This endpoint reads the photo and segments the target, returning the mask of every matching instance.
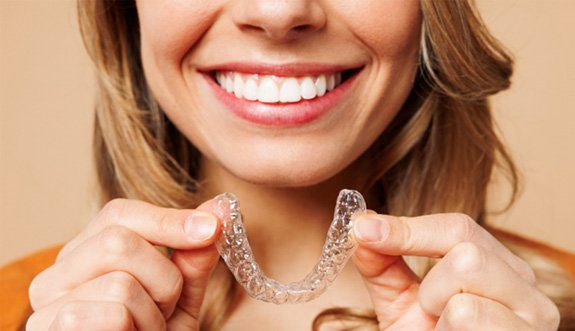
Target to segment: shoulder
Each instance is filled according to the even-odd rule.
[[[0,267],[0,299],[0,307],[3,317],[0,321],[0,330],[18,330],[27,318],[31,311],[28,295],[28,288],[31,282],[36,275],[54,263],[57,255],[62,247],[60,244],[34,253],[30,255]]]
[[[548,259],[556,264],[560,267],[572,277],[575,278],[575,254],[551,246],[538,241],[519,236],[519,235],[492,227],[486,227],[488,231],[504,244],[510,249],[520,256],[526,255],[535,256]]]
[[[515,234],[491,228],[487,229],[512,251],[531,265],[536,276],[538,289],[556,303],[561,315],[561,324],[558,330],[574,330],[575,324],[575,303],[573,299],[575,296],[575,254],[553,247],[547,244],[524,238]]]

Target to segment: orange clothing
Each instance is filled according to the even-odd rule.
[[[0,331],[7,331],[24,330],[26,320],[31,312],[30,303],[28,297],[28,287],[35,276],[55,262],[56,257],[62,246],[58,245],[37,252],[0,268]]]
[[[39,273],[54,263],[57,255],[62,246],[60,245],[40,251],[0,268],[0,331],[9,331],[24,330],[25,322],[31,311],[28,295],[28,288],[33,278]],[[549,246],[539,243],[530,241],[509,233],[493,229],[488,230],[505,243],[512,246],[528,247],[549,258],[556,261],[560,265],[575,278],[575,255],[555,249]]]

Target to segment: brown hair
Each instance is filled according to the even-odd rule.
[[[371,165],[366,171],[364,192],[376,202],[372,208],[385,213],[408,216],[444,212],[460,212],[468,214],[481,223],[485,223],[487,190],[494,169],[497,165],[507,177],[511,186],[510,205],[518,193],[518,175],[511,158],[497,134],[487,98],[509,86],[512,69],[512,58],[486,29],[472,3],[465,0],[420,0],[423,19],[419,73],[410,96],[399,114],[359,161]],[[196,175],[199,153],[166,117],[152,96],[146,83],[140,59],[138,16],[133,1],[103,0],[78,0],[80,26],[86,47],[97,69],[98,92],[94,138],[95,156],[102,202],[118,197],[136,198],[159,205],[179,208],[194,207],[202,198]],[[225,321],[226,313],[232,304],[236,286],[226,268],[220,266],[215,272],[201,319],[201,330],[217,330]],[[378,326],[373,312],[343,308],[335,308],[321,313],[314,322],[314,330],[332,319],[356,321]],[[567,299],[575,291],[567,276],[562,275],[554,278],[565,280],[560,291],[547,292],[562,308],[563,316],[562,327],[567,327],[575,318],[572,302]],[[535,270],[549,273],[553,268],[549,262]],[[560,270],[551,273],[559,276]]]

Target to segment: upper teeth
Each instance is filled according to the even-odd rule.
[[[341,72],[327,74],[323,74],[316,76],[282,77],[270,75],[248,74],[244,74],[230,71],[224,72],[218,71],[216,74],[216,80],[221,87],[230,93],[233,93],[237,98],[241,98],[253,101],[259,101],[265,103],[282,103],[297,102],[303,99],[308,100],[322,96],[336,87],[341,84]]]

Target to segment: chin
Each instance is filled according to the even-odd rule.
[[[295,188],[313,186],[320,184],[334,177],[341,171],[343,167],[336,167],[332,164],[330,165],[310,166],[313,162],[302,163],[297,161],[292,163],[286,163],[278,164],[278,162],[270,162],[260,163],[256,166],[251,163],[244,166],[237,163],[232,167],[227,169],[234,177],[253,184],[269,187],[287,188],[291,187]]]

